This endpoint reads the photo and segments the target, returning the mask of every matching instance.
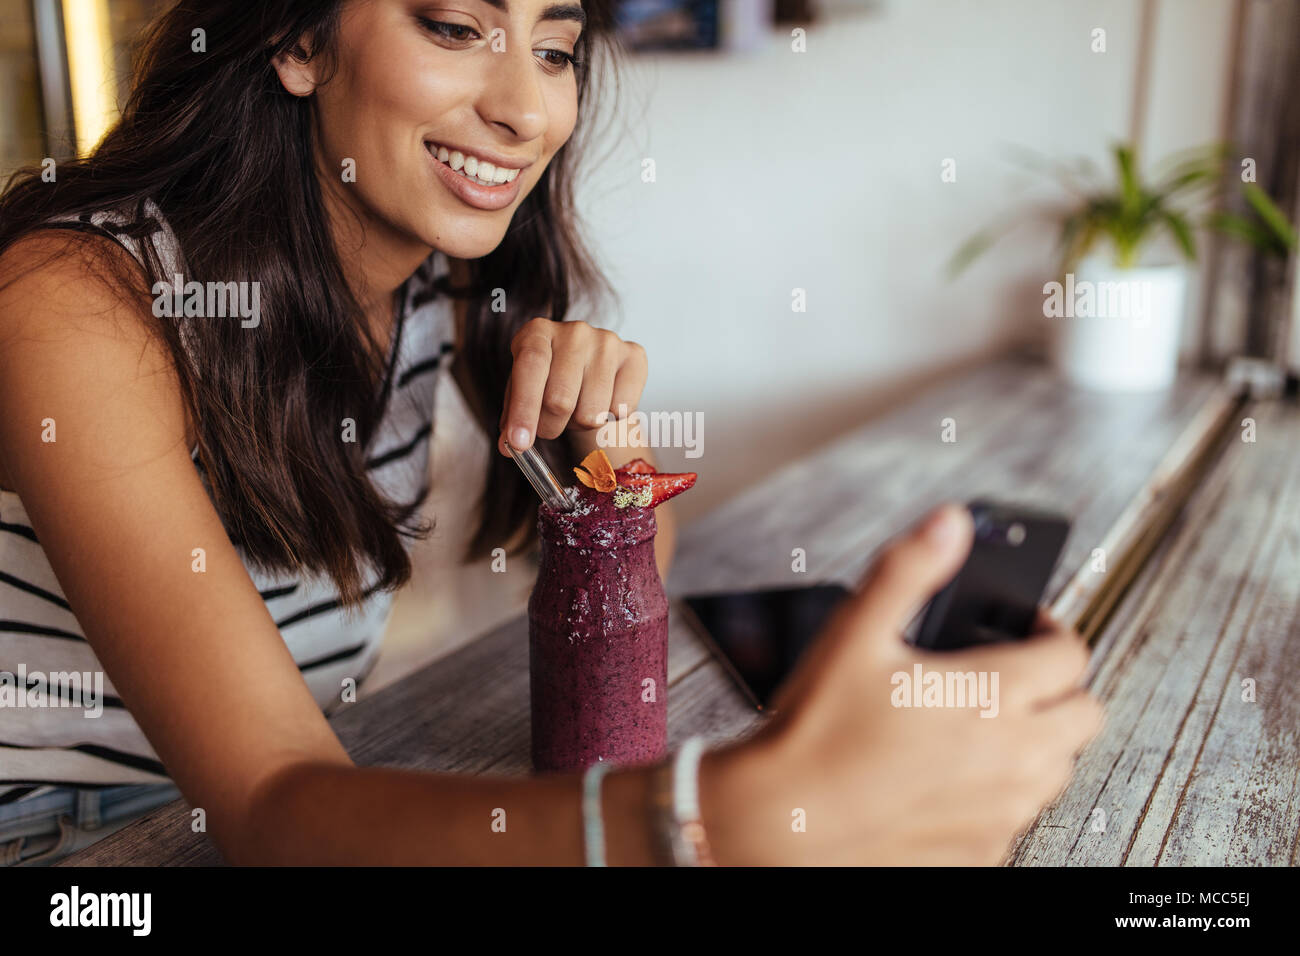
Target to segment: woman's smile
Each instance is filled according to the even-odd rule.
[[[423,147],[431,159],[437,176],[452,194],[471,207],[491,211],[496,211],[510,206],[519,194],[523,181],[520,174],[530,163],[513,166],[491,162],[484,158],[426,140]]]

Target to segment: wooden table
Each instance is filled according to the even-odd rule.
[[[1018,864],[1153,865],[1297,865],[1300,824],[1300,657],[1300,409],[1294,403],[1258,402],[1246,407],[1242,417],[1255,420],[1255,442],[1243,441],[1238,427],[1103,632],[1095,648],[1093,689],[1107,704],[1107,727],[1081,758],[1072,784],[1020,842],[1012,861]]]
[[[1107,728],[1083,757],[1071,787],[1020,839],[1011,858],[1016,864],[1296,862],[1299,701],[1288,692],[1300,675],[1300,548],[1300,415],[1293,407],[1260,406],[1257,443],[1228,448],[1099,636],[1093,684],[1109,705]],[[1131,502],[1169,449],[1220,387],[1209,376],[1186,376],[1169,394],[1107,397],[1069,389],[1042,367],[1009,358],[956,377],[748,488],[684,531],[668,586],[670,594],[834,580],[855,583],[877,547],[937,501],[982,495],[1057,508],[1075,517],[1074,530],[1048,593],[1058,595]],[[357,763],[456,772],[522,774],[529,772],[527,621],[518,618],[374,695],[330,719]],[[676,612],[670,626],[669,725],[673,744],[696,732],[720,741],[746,734],[761,720]],[[68,865],[171,865],[221,862],[207,838],[191,833],[188,808],[178,800],[69,859]],[[1245,676],[1256,680],[1256,703],[1241,704],[1239,684]],[[791,571],[794,548],[806,554],[806,572]],[[1092,833],[1097,808],[1107,814],[1104,831]]]

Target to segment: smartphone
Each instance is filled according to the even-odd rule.
[[[927,649],[953,649],[1022,638],[1030,634],[1043,593],[1059,560],[1070,530],[1069,520],[1057,514],[978,499],[967,504],[975,523],[973,546],[962,568],[930,603],[911,643]]]
[[[806,649],[818,635],[836,607],[850,592],[839,584],[823,583],[813,585],[761,590],[728,592],[687,596],[682,599],[693,627],[753,705],[760,710],[769,709],[772,696]]]

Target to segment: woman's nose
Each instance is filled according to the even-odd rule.
[[[488,123],[508,127],[518,139],[526,141],[540,138],[547,128],[547,112],[541,84],[541,68],[528,44],[507,38],[502,51],[493,50],[488,56],[483,87],[476,106],[480,115]]]

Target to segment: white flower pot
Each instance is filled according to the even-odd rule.
[[[1081,262],[1074,273],[1044,287],[1044,315],[1054,328],[1055,360],[1066,380],[1081,387],[1111,392],[1147,392],[1167,388],[1175,381],[1189,274],[1182,265],[1119,269],[1106,258],[1094,257]]]

